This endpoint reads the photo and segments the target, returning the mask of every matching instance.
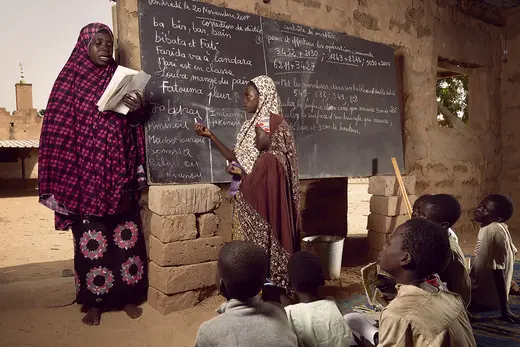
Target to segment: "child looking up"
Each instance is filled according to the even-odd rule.
[[[297,339],[289,326],[284,309],[278,305],[262,301],[258,296],[268,272],[269,259],[266,253],[261,247],[245,241],[234,241],[224,245],[219,254],[217,265],[217,287],[221,295],[225,297],[227,302],[223,304],[219,310],[220,315],[202,324],[199,329],[195,347],[251,347],[270,346],[297,347]]]
[[[348,347],[352,345],[354,341],[349,328],[338,308],[333,298],[322,299],[318,295],[318,288],[324,285],[325,283],[321,268],[320,259],[314,254],[303,250],[292,255],[288,264],[288,271],[289,281],[294,288],[300,303],[286,307],[287,316],[291,327],[298,339],[298,346],[303,347]]]
[[[469,305],[471,298],[471,282],[463,253],[458,242],[458,239],[455,233],[451,228],[458,220],[461,214],[461,207],[456,198],[451,195],[446,194],[428,195],[421,206],[421,216],[436,223],[443,227],[448,233],[450,245],[451,253],[450,259],[446,268],[438,274],[441,280],[446,283],[449,290],[460,295],[462,298],[466,307]]]
[[[412,218],[423,218],[423,209],[422,207],[425,202],[433,195],[431,194],[426,194],[421,196],[414,202],[412,216]]]
[[[438,273],[447,265],[451,254],[448,235],[444,229],[436,223],[425,219],[412,219],[401,225],[395,230],[380,254],[380,268],[390,274],[397,282],[398,293],[396,297],[383,311],[381,315],[378,347],[411,346],[427,346],[431,347],[444,346],[476,346],[469,320],[462,299],[457,295],[446,290],[434,274]]]
[[[472,284],[472,304],[471,311],[500,309],[504,320],[514,323],[520,323],[519,318],[512,313],[508,306],[508,295],[511,285],[513,273],[513,267],[517,250],[513,244],[506,222],[512,217],[514,209],[513,201],[508,197],[498,194],[492,194],[485,198],[478,206],[474,213],[474,221],[481,225],[475,250],[475,258],[470,273]]]

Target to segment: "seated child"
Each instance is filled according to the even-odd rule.
[[[289,281],[295,290],[300,303],[287,306],[286,309],[289,324],[296,335],[298,339],[298,346],[303,347],[348,347],[352,345],[354,341],[349,328],[338,308],[336,303],[333,298],[322,299],[318,295],[318,288],[324,285],[325,283],[319,258],[314,254],[306,251],[300,251],[292,255],[288,263],[288,273]]]
[[[468,306],[471,300],[471,282],[465,260],[464,254],[461,249],[456,235],[451,228],[461,216],[461,208],[459,203],[455,197],[447,194],[428,195],[420,208],[422,217],[435,222],[448,231],[451,251],[450,260],[446,268],[438,274],[441,280],[446,283],[448,290],[458,294],[462,297],[466,307]]]
[[[384,301],[387,301],[385,305],[396,297],[394,296],[397,295],[396,284],[395,280],[381,270],[378,265],[378,283],[377,288],[381,291]],[[425,209],[423,207],[429,198],[433,196],[432,194],[424,194],[414,201],[413,207],[412,218],[425,218],[423,210]],[[383,304],[383,302],[380,303]]]
[[[422,207],[429,197],[434,196],[431,194],[425,194],[416,199],[413,206],[412,218],[423,218],[423,211]]]
[[[510,312],[507,302],[513,275],[513,267],[517,250],[513,244],[508,228],[505,222],[511,218],[514,208],[512,200],[508,197],[498,194],[492,194],[485,198],[479,205],[474,213],[474,221],[480,223],[481,227],[478,234],[478,238],[475,250],[475,257],[470,272],[472,284],[472,300],[471,311],[500,309],[504,320],[514,323],[520,322],[519,318]]]
[[[297,347],[297,340],[288,323],[286,314],[283,308],[279,305],[262,301],[258,296],[268,272],[269,259],[265,251],[257,245],[243,241],[234,241],[224,245],[219,254],[217,265],[217,287],[219,291],[227,300],[219,310],[220,315],[202,324],[199,329],[195,346],[200,347],[245,347],[268,346]]]
[[[380,268],[390,274],[397,282],[398,293],[395,299],[382,311],[379,326],[379,347],[402,346],[427,346],[431,347],[442,346],[476,346],[469,320],[461,296],[445,290],[437,276],[431,276],[442,270],[448,262],[451,254],[448,235],[444,229],[437,224],[429,220],[416,218],[408,221],[397,228],[388,241],[380,255]]]

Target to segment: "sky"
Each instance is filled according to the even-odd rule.
[[[111,8],[115,3],[108,0],[40,0],[8,1],[0,0],[0,108],[4,107],[9,111],[13,111],[16,105],[15,96],[15,85],[20,79],[20,73],[19,62],[23,64],[25,81],[33,84],[33,103],[35,108],[44,109],[55,80],[71,53],[82,27],[91,22],[102,22],[112,28],[112,15]]]

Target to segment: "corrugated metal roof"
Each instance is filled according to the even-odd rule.
[[[39,140],[0,140],[0,148],[39,148]]]

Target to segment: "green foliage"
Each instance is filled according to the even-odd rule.
[[[437,80],[436,90],[437,100],[444,106],[454,114],[458,116],[467,125],[469,115],[468,114],[468,109],[469,95],[468,91],[469,77],[465,75],[441,79]],[[449,126],[449,123],[444,119],[438,118],[439,126]]]

